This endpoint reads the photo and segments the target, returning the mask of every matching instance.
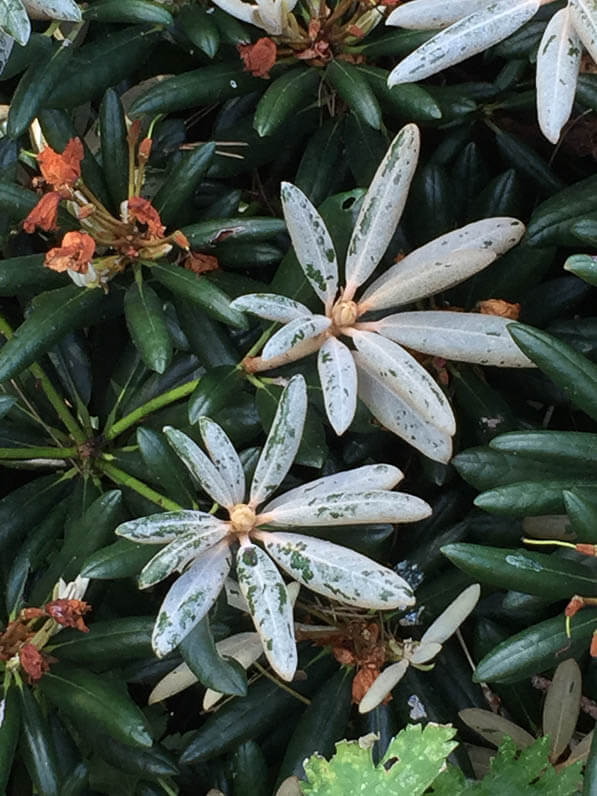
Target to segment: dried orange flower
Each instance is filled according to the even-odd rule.
[[[66,627],[73,627],[82,632],[88,632],[89,628],[86,626],[82,617],[91,610],[91,606],[87,603],[83,601],[75,599],[57,599],[46,604],[45,609],[47,614],[58,623]]]
[[[95,251],[95,240],[85,232],[72,231],[65,234],[61,247],[50,249],[46,255],[44,265],[52,270],[63,272],[69,269],[78,273],[87,273],[88,268]]]
[[[50,665],[50,660],[40,652],[37,647],[30,643],[25,643],[19,650],[19,658],[22,669],[27,673],[29,683],[35,682],[40,680],[45,672],[49,671]]]
[[[37,155],[41,173],[45,181],[55,190],[62,192],[73,186],[81,174],[80,163],[84,156],[84,150],[80,138],[72,138],[68,143],[62,154],[57,153],[49,146]]]
[[[183,264],[186,269],[198,274],[200,274],[219,269],[219,264],[218,259],[214,256],[209,255],[196,252],[189,252]]]
[[[53,191],[43,195],[38,202],[25,219],[23,225],[25,232],[30,233],[34,233],[36,226],[47,232],[57,228],[57,223],[58,206],[61,198],[59,192]]]
[[[515,321],[519,318],[521,306],[519,303],[510,303],[501,299],[490,299],[479,302],[478,307],[480,314],[493,315],[508,318]]]
[[[165,228],[156,209],[151,204],[148,200],[138,196],[128,199],[128,213],[129,221],[134,220],[141,224],[146,225],[150,237],[162,238],[164,233]]]
[[[244,65],[244,70],[250,72],[253,76],[258,77],[269,78],[269,70],[274,66],[277,56],[277,45],[270,37],[262,37],[253,44],[242,45],[238,45],[238,50]]]

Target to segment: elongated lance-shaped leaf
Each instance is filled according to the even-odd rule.
[[[244,500],[245,492],[245,477],[243,468],[238,455],[229,438],[220,426],[206,416],[199,417],[199,427],[203,442],[216,468],[229,488],[233,499],[235,503],[240,503]]]
[[[425,420],[407,404],[375,377],[370,370],[370,362],[356,351],[354,355],[358,371],[359,397],[381,424],[400,437],[434,461],[448,462],[452,454],[452,444],[450,436]]]
[[[559,139],[562,128],[570,116],[574,100],[582,50],[581,42],[572,24],[569,8],[565,8],[555,12],[547,26],[538,49],[536,72],[537,108],[539,125],[544,135],[551,143],[556,144]]]
[[[301,344],[322,334],[331,325],[331,321],[323,315],[313,315],[296,319],[288,323],[272,336],[263,349],[261,356],[264,361],[268,361],[285,354]]]
[[[205,492],[215,501],[221,505],[228,508],[236,504],[232,488],[225,480],[209,458],[192,439],[179,430],[167,426],[162,429],[166,435],[171,446],[182,460],[191,474]]]
[[[24,4],[31,19],[60,20],[77,22],[82,20],[82,16],[81,11],[74,0],[24,0]]]
[[[184,574],[176,580],[169,590],[160,608],[152,636],[152,645],[157,657],[163,657],[172,651],[207,613],[215,601],[230,570],[231,560],[228,544],[224,542],[206,551]]]
[[[178,693],[195,684],[199,681],[197,677],[184,661],[166,674],[153,688],[148,698],[148,704],[151,705],[160,702]]]
[[[421,639],[421,644],[434,642],[442,645],[453,634],[469,615],[475,607],[480,597],[481,590],[479,584],[473,584],[467,588],[454,600],[449,605],[431,625],[425,632]]]
[[[256,467],[251,485],[250,496],[251,505],[256,506],[263,502],[280,484],[290,469],[301,441],[307,409],[307,394],[305,380],[301,375],[296,375],[290,381],[282,393],[272,425]]]
[[[29,38],[31,30],[30,21],[24,6],[21,0],[3,0],[0,4],[0,31],[12,37],[22,46],[26,44]]]
[[[420,139],[418,128],[413,124],[408,124],[396,136],[378,168],[363,201],[350,241],[346,261],[346,287],[343,298],[351,300],[357,287],[367,280],[381,259],[396,229],[404,208],[418,159]]]
[[[328,419],[337,435],[343,434],[352,422],[356,410],[357,396],[357,379],[356,368],[351,352],[346,345],[331,335],[319,350],[318,359],[318,371],[323,393],[325,407]]]
[[[338,270],[335,249],[325,223],[311,202],[300,189],[290,183],[282,182],[281,196],[285,220],[297,258],[310,284],[327,309],[331,306],[338,289]]]
[[[540,7],[540,0],[501,0],[483,5],[484,7],[444,29],[400,62],[390,74],[387,82],[390,87],[400,83],[416,82],[439,72],[485,50],[506,38],[533,17]]]
[[[488,710],[477,708],[470,708],[459,711],[458,715],[463,721],[485,739],[495,746],[499,746],[507,734],[512,739],[518,748],[522,749],[532,745],[535,741],[532,735],[511,721]]]
[[[216,643],[216,648],[219,654],[224,657],[230,657],[237,661],[242,666],[247,670],[263,654],[264,650],[258,634],[254,632],[245,632],[234,635]],[[204,710],[209,710],[224,694],[209,688],[205,692],[202,706]]]
[[[368,287],[359,302],[359,309],[379,309],[407,303],[416,299],[408,298],[408,293],[416,298],[431,295],[433,290],[450,287],[467,278],[493,261],[488,253],[486,261],[467,252],[480,251],[492,252],[496,257],[506,252],[522,238],[526,228],[519,220],[508,217],[495,217],[475,222],[441,236],[418,248],[389,269]],[[456,270],[447,274],[445,284],[439,278],[438,287],[425,287],[433,272],[441,273],[445,263],[453,263]],[[467,257],[471,264],[459,262]]]
[[[571,21],[578,36],[594,61],[597,61],[597,10],[594,6],[592,0],[569,0],[568,9],[569,7]]]
[[[438,642],[421,642],[415,649],[413,653],[411,654],[409,659],[411,663],[416,664],[427,663],[437,655],[442,650],[442,645]]]
[[[455,419],[449,402],[438,384],[420,364],[402,347],[378,334],[370,332],[355,332],[352,336],[360,354],[369,361],[371,372],[390,389],[426,420],[449,435],[455,434],[456,426]]]
[[[574,733],[580,711],[582,692],[582,677],[580,669],[574,658],[569,658],[558,665],[556,669],[545,699],[543,711],[543,732],[550,737],[550,760],[554,763],[558,760],[568,745]]]
[[[274,671],[285,681],[292,681],[298,664],[293,621],[293,608],[288,595],[285,584],[272,560],[258,547],[250,543],[242,546],[237,555],[236,569],[239,585],[247,601],[255,627],[261,639],[265,654]]]
[[[222,522],[220,528],[214,529],[198,535],[193,532],[188,533],[172,542],[158,552],[143,568],[138,579],[138,585],[141,590],[154,585],[167,577],[175,571],[182,572],[190,561],[198,557],[223,539],[229,531],[228,525]]]
[[[364,714],[369,712],[379,705],[403,677],[407,670],[410,662],[406,659],[402,660],[387,667],[380,673],[367,692],[359,704],[359,713]]]
[[[306,306],[285,296],[274,294],[261,293],[244,295],[232,301],[230,306],[234,309],[252,314],[268,320],[284,323],[301,318],[305,318],[312,314]]]
[[[350,490],[308,498],[302,503],[297,502],[280,506],[260,516],[261,521],[273,527],[293,527],[303,524],[314,526],[327,526],[363,523],[399,523],[414,522],[429,516],[432,512],[427,503],[417,497],[403,493],[383,490],[374,490],[367,492],[359,492]]]
[[[279,565],[294,578],[313,591],[335,600],[359,607],[374,609],[406,608],[416,601],[409,585],[393,571],[360,554],[322,539],[287,533],[271,533],[259,532],[268,552]]]
[[[487,0],[444,0],[440,3],[436,0],[413,0],[394,9],[387,19],[385,24],[415,30],[430,30],[444,28],[482,8],[487,5]]]
[[[222,521],[210,514],[200,511],[182,510],[178,511],[159,513],[123,523],[116,528],[115,533],[120,536],[135,542],[152,544],[169,542],[178,537],[192,532],[198,535],[211,532],[222,526]]]
[[[507,327],[513,321],[501,317],[475,313],[461,313],[449,311],[423,311],[398,313],[379,320],[378,333],[400,344],[432,356],[440,356],[447,359],[485,365],[504,367],[533,367],[532,361],[510,342]]]
[[[306,502],[311,498],[346,490],[358,491],[385,490],[393,489],[403,478],[403,473],[393,465],[385,464],[374,464],[336,473],[307,483],[293,489],[276,498],[263,507],[262,512],[265,513],[277,507]]]

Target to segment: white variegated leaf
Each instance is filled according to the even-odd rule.
[[[442,649],[442,644],[437,642],[425,642],[421,641],[421,642],[410,656],[409,660],[413,665],[429,663]]]
[[[82,14],[77,4],[72,0],[22,0],[31,19],[36,19],[51,20],[51,19],[75,22],[80,22],[82,19]]]
[[[14,39],[10,36],[0,31],[0,75],[1,75],[10,56],[14,43]]]
[[[171,542],[157,553],[143,568],[138,579],[138,585],[140,589],[148,588],[163,580],[175,571],[182,572],[189,562],[201,555],[222,540],[228,534],[228,529],[222,522],[222,527],[207,531],[200,535],[191,532]]]
[[[290,469],[301,441],[307,408],[307,394],[305,380],[301,375],[295,375],[289,382],[282,393],[272,425],[254,472],[250,493],[250,504],[256,507],[276,490]]]
[[[408,124],[395,137],[375,174],[361,206],[349,244],[346,260],[346,288],[343,295],[346,300],[351,300],[357,287],[366,281],[381,259],[396,229],[406,202],[411,181],[415,171],[418,159],[420,138],[418,128],[413,124]]]
[[[213,463],[230,490],[234,503],[242,503],[245,495],[245,477],[243,468],[238,455],[230,440],[222,428],[208,417],[199,417],[199,427],[204,445]]]
[[[543,733],[550,737],[550,760],[554,763],[558,760],[567,747],[574,734],[580,711],[582,692],[582,675],[578,664],[574,658],[569,658],[559,664],[556,669],[546,696],[543,709]]]
[[[572,25],[569,9],[564,7],[553,15],[546,28],[538,49],[536,72],[537,108],[539,125],[544,135],[551,143],[556,144],[560,137],[561,129],[570,117],[574,100],[582,50],[581,42]]]
[[[404,477],[402,472],[393,465],[385,464],[374,464],[336,473],[307,483],[293,489],[276,498],[263,507],[262,512],[265,513],[279,506],[285,506],[290,504],[303,503],[312,498],[340,491],[349,490],[361,492],[375,490],[389,490],[398,484]]]
[[[529,747],[535,742],[535,738],[525,730],[507,719],[490,711],[479,708],[468,708],[458,712],[460,719],[489,742],[497,747],[501,744],[505,736],[509,736],[519,749]]]
[[[186,510],[158,513],[123,523],[116,528],[115,533],[134,542],[152,544],[169,542],[178,537],[193,532],[199,535],[224,527],[223,521],[206,512]]]
[[[272,336],[263,349],[261,357],[266,362],[287,353],[300,344],[318,336],[329,328],[331,321],[323,315],[311,315],[302,318],[298,318],[288,323]]]
[[[385,24],[415,30],[431,30],[444,28],[462,18],[471,14],[487,5],[487,0],[441,0],[412,0],[394,9],[387,19]]]
[[[369,712],[381,704],[387,695],[400,681],[408,669],[409,661],[404,659],[387,667],[379,674],[368,690],[359,704],[359,713],[364,714]]]
[[[417,497],[403,493],[384,490],[375,490],[364,492],[349,490],[305,498],[304,502],[296,502],[279,506],[259,516],[261,522],[279,528],[294,527],[302,525],[319,526],[366,523],[401,523],[414,522],[429,516],[432,512],[427,503]]]
[[[503,367],[534,367],[533,362],[521,352],[508,333],[507,327],[513,321],[502,317],[477,313],[463,313],[448,311],[423,311],[419,312],[406,312],[390,315],[378,322],[378,333],[400,344],[432,356],[439,356],[449,360],[462,361],[476,364]]]
[[[205,616],[217,598],[231,565],[230,550],[225,542],[208,550],[183,574],[171,586],[160,608],[152,636],[152,645],[157,657],[163,657],[176,648],[178,645]]]
[[[228,605],[241,611],[248,613],[249,611],[248,604],[241,593],[237,582],[233,578],[228,577],[225,582],[224,586]]]
[[[454,285],[475,273],[475,262],[480,270],[493,260],[488,253],[486,261],[480,256],[471,260],[470,271],[463,270],[467,263],[459,264],[459,258],[455,254],[471,257],[468,253],[477,251],[492,252],[496,257],[506,252],[520,240],[525,231],[524,225],[516,219],[508,217],[495,217],[475,222],[445,234],[416,249],[388,270],[368,287],[359,302],[359,308],[361,312],[368,309],[379,309],[404,304],[415,299],[403,297],[409,292],[418,297],[431,295],[432,290],[425,290],[426,281],[434,270],[440,274],[444,263],[455,263],[456,268],[460,267],[462,276],[454,273],[449,274],[448,283],[440,289]]]
[[[258,21],[255,17],[255,13],[257,6],[241,0],[214,0],[214,4],[230,15],[244,22],[259,25]],[[247,41],[251,40],[247,36]]]
[[[421,644],[434,643],[443,644],[458,628],[465,620],[476,606],[480,597],[481,589],[479,584],[473,584],[465,589],[458,597],[454,599],[442,613],[434,621],[425,632],[421,639]]]
[[[20,45],[24,46],[27,42],[29,38],[31,30],[30,22],[25,8],[21,0],[0,0],[0,31],[16,40]]]
[[[298,261],[313,289],[328,309],[331,305],[338,291],[338,270],[335,249],[325,223],[315,208],[302,191],[291,183],[282,182],[281,195],[285,221]]]
[[[333,336],[329,336],[319,351],[318,358],[318,371],[323,393],[324,402],[328,419],[337,435],[343,434],[352,422],[356,410],[357,396],[357,379],[356,368],[351,352],[346,345]]]
[[[405,608],[414,604],[415,598],[409,585],[393,571],[360,554],[322,539],[287,533],[260,533],[268,552],[280,566],[294,578],[313,591],[332,599],[362,608],[377,609]]]
[[[282,680],[292,681],[298,664],[293,622],[293,608],[285,584],[272,560],[258,546],[251,544],[246,544],[241,546],[237,556],[236,570],[240,588],[247,602],[256,629],[261,639],[265,654],[271,666]]]
[[[312,314],[306,306],[285,296],[274,294],[266,294],[250,294],[242,296],[232,301],[230,306],[234,309],[250,313],[265,319],[277,322],[284,323],[301,318],[307,317]]]
[[[594,61],[597,61],[597,11],[592,0],[569,0],[568,6],[570,13],[570,17],[575,30],[583,44]]]
[[[209,458],[190,437],[176,429],[169,426],[162,428],[171,446],[182,460],[193,477],[207,494],[217,503],[227,508],[231,507],[236,503],[232,488],[225,480]]]
[[[374,376],[370,370],[370,363],[356,351],[354,355],[358,370],[359,396],[371,412],[381,424],[400,437],[434,461],[448,462],[452,454],[452,442],[450,436],[425,420]]]
[[[455,434],[456,426],[454,416],[449,402],[438,384],[420,364],[402,347],[378,334],[355,331],[352,337],[359,352],[369,363],[371,372],[393,392],[426,420],[449,435]]]
[[[242,632],[224,639],[216,643],[216,648],[219,654],[224,657],[230,657],[237,661],[243,668],[248,669],[264,652],[262,644],[258,634],[255,632]],[[209,710],[224,694],[208,688],[205,693],[202,706],[204,710]]]
[[[444,29],[401,61],[390,74],[387,82],[390,87],[402,83],[416,82],[439,72],[485,50],[506,38],[533,17],[540,7],[540,0],[498,0],[498,2],[484,3],[482,8],[463,18]]]
[[[185,662],[183,662],[172,670],[166,675],[155,685],[148,698],[148,705],[157,703],[166,699],[182,691],[198,682],[198,678],[191,670]]]

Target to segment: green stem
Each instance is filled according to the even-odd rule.
[[[114,466],[102,459],[97,459],[97,467],[109,478],[116,484],[130,488],[150,501],[162,508],[171,511],[180,511],[184,508],[177,503],[162,495],[134,477]]]
[[[86,438],[84,433],[77,422],[68,409],[63,399],[57,391],[41,367],[38,363],[34,363],[28,367],[30,371],[38,381],[47,398],[52,405],[60,419],[75,441],[80,444],[84,442]],[[3,316],[0,316],[0,332],[8,339],[12,336],[13,332],[12,328],[8,323]]]
[[[78,452],[77,447],[74,446],[69,448],[40,447],[22,448],[0,448],[0,459],[12,459],[16,460],[27,459],[66,459],[76,457]]]
[[[107,441],[113,439],[140,421],[147,415],[157,410],[191,394],[200,382],[198,378],[172,389],[152,399],[126,415],[113,425],[105,430],[104,437]]]

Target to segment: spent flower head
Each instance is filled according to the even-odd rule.
[[[455,419],[445,393],[406,348],[431,356],[486,365],[528,367],[533,364],[512,341],[507,331],[508,318],[486,314],[445,311],[408,311],[368,321],[368,313],[411,304],[462,282],[484,268],[519,241],[525,226],[515,218],[499,217],[478,221],[446,234],[407,255],[370,284],[358,298],[355,293],[368,280],[387,249],[403,211],[418,159],[419,135],[417,126],[409,124],[396,136],[377,171],[363,201],[348,248],[345,287],[339,286],[338,265],[333,242],[321,216],[302,192],[291,183],[282,184],[283,211],[296,255],[309,283],[324,305],[324,314],[314,314],[301,303],[277,294],[249,294],[232,301],[232,307],[284,324],[266,343],[260,357],[244,360],[247,370],[254,372],[277,367],[318,351],[318,368],[328,420],[339,436],[350,426],[356,410],[357,394],[382,424],[432,459],[445,462],[451,457],[451,438],[455,431]],[[341,338],[351,341],[351,348]]]
[[[417,81],[426,78],[485,50],[508,37],[531,19],[542,5],[548,5],[552,0],[465,0],[411,0],[395,9],[386,20],[387,24],[408,29],[441,30],[401,61],[391,73],[388,82],[389,86]],[[556,6],[539,45],[536,72],[537,110],[539,125],[546,138],[555,145],[572,111],[583,46],[594,61],[597,61],[597,5],[583,0],[569,0],[565,7]]]
[[[268,436],[259,459],[247,495],[243,468],[234,447],[221,427],[207,417],[200,418],[199,427],[207,455],[186,435],[172,428],[164,429],[170,443],[204,491],[229,514],[226,520],[202,511],[179,511],[153,515],[119,525],[116,534],[140,543],[167,544],[140,572],[139,586],[146,589],[177,571],[184,573],[171,585],[159,611],[152,638],[153,648],[159,657],[173,650],[210,610],[230,571],[235,552],[237,579],[269,662],[282,679],[291,680],[297,664],[291,601],[276,564],[297,581],[321,595],[352,605],[372,609],[405,608],[415,603],[410,586],[394,572],[353,551],[321,539],[287,532],[288,528],[379,522],[404,523],[422,519],[432,513],[428,505],[417,497],[390,491],[403,476],[397,468],[384,464],[366,466],[317,479],[270,500],[290,469],[301,441],[307,406],[306,386],[302,375],[294,376],[284,389]]]

